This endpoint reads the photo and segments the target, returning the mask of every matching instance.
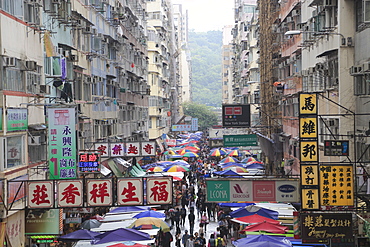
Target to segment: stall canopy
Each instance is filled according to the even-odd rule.
[[[271,236],[262,234],[260,235],[249,235],[245,238],[239,239],[235,241],[232,242],[232,244],[236,247],[250,246],[248,244],[250,243],[268,241],[275,242],[279,243],[290,244],[290,241],[287,239],[283,237]]]
[[[93,240],[98,235],[100,235],[100,233],[92,231],[86,230],[87,229],[82,229],[62,236],[58,238],[59,241],[63,241],[65,240],[69,241],[80,240]]]
[[[144,233],[134,229],[122,228],[118,228],[118,229],[101,234],[95,237],[101,240],[98,241],[94,243],[96,244],[100,244],[117,241],[134,241],[147,240],[151,240],[150,235],[146,233]]]
[[[250,205],[243,207],[236,210],[230,213],[230,216],[234,218],[237,218],[250,215],[257,214],[268,218],[277,220],[279,215],[280,214],[276,211],[268,209],[254,205]]]

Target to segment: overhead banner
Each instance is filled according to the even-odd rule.
[[[206,179],[206,202],[235,202],[239,201],[250,202],[257,202],[268,201],[272,202],[276,201],[283,202],[299,202],[299,180],[263,180],[231,179]]]
[[[95,207],[108,207],[120,205],[122,206],[131,205],[144,205],[144,198],[146,198],[146,205],[171,204],[173,200],[173,189],[172,176],[167,177],[130,178],[117,178],[113,183],[112,179],[89,179],[61,180],[27,181],[27,208],[31,209],[60,208]],[[144,188],[144,182],[146,185],[146,191]]]
[[[250,135],[224,135],[223,137],[223,141],[224,147],[243,147],[254,146],[258,146],[258,140],[257,135],[253,134],[248,134]]]
[[[152,141],[148,142],[129,142],[123,143],[125,142],[119,143],[95,143],[94,146],[95,150],[99,152],[101,157],[136,157],[151,156],[155,156],[156,154],[156,143],[155,141]]]
[[[73,179],[77,177],[77,173],[76,169],[77,163],[77,150],[76,131],[75,127],[76,125],[75,108],[48,108],[48,123],[49,127],[48,131],[49,173],[50,179]]]

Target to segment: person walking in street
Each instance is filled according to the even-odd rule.
[[[221,235],[218,235],[216,241],[216,247],[224,247],[225,246],[225,242],[223,238],[222,239]]]
[[[180,212],[178,208],[176,208],[176,210],[174,214],[174,219],[176,227],[176,228],[180,228]]]
[[[209,220],[208,217],[207,217],[205,212],[204,212],[201,218],[200,223],[202,223],[204,227],[204,231],[207,232],[207,224],[209,224]]]
[[[182,243],[184,247],[189,247],[187,246],[188,240],[190,237],[189,233],[188,235],[188,230],[185,230],[185,232],[182,237]]]
[[[195,247],[194,244],[195,240],[194,242],[194,236],[192,235],[190,235],[190,237],[187,241],[187,246],[185,247]]]
[[[181,218],[180,221],[180,225],[184,226],[185,225],[186,217],[186,208],[183,206],[180,211]]]
[[[190,234],[193,235],[195,221],[195,217],[194,212],[193,210],[190,210],[190,212],[188,216],[190,230]]]
[[[211,234],[209,239],[208,242],[208,247],[216,247],[216,242],[215,235],[213,234]]]

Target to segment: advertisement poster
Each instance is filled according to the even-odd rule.
[[[25,234],[28,235],[38,235],[42,234],[53,235],[58,235],[59,233],[60,225],[59,227],[60,222],[59,217],[59,209],[50,209],[48,210],[26,210],[26,215]],[[19,245],[14,245],[17,246],[21,246]]]
[[[28,129],[28,112],[26,108],[14,109],[7,108],[7,130],[8,132],[15,131],[24,131]]]

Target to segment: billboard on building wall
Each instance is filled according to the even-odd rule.
[[[28,110],[25,108],[20,108],[16,109],[8,108],[7,111],[7,130],[8,132],[15,131],[24,131],[28,129]]]
[[[225,127],[250,127],[250,105],[248,104],[240,104],[236,105],[223,105],[222,108],[222,126]]]
[[[25,234],[28,235],[38,235],[42,234],[55,235],[59,235],[60,226],[59,209],[49,209],[47,210],[42,211],[30,210],[26,210],[26,214],[25,218],[26,223]]]
[[[77,173],[76,169],[77,163],[77,145],[75,124],[76,126],[75,108],[48,108],[48,123],[49,127],[48,131],[49,173],[50,179],[73,179],[77,177]]]

